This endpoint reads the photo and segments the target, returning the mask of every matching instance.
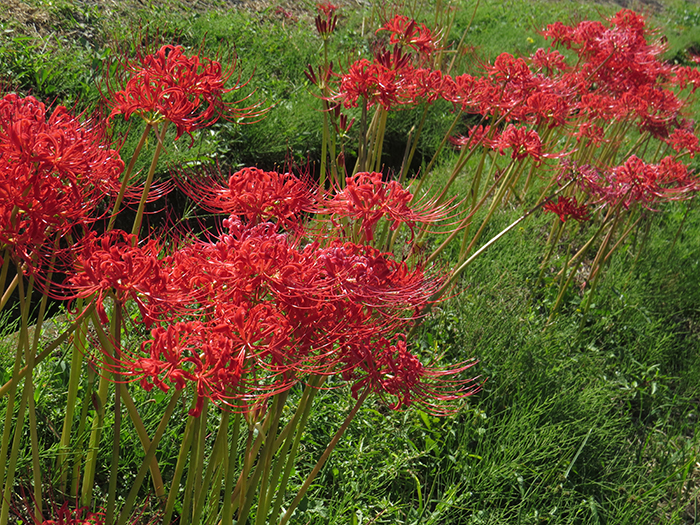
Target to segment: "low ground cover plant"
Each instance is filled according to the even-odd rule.
[[[597,291],[618,250],[630,254],[632,272],[643,261],[653,217],[674,204],[689,207],[700,183],[689,163],[700,147],[687,111],[700,77],[694,65],[672,65],[662,60],[663,45],[640,14],[624,9],[603,22],[554,23],[541,30],[551,45],[522,58],[504,52],[477,73],[459,73],[452,58],[463,54],[466,38],[451,48],[444,43],[453,20],[450,10],[438,11],[433,28],[402,13],[382,16],[370,54],[345,63],[329,56],[338,21],[338,6],[321,3],[315,21],[323,58],[305,70],[323,112],[318,172],[292,164],[277,170],[219,165],[172,167],[170,179],[156,179],[161,153],[223,122],[255,122],[276,110],[243,91],[256,77],[242,80],[234,66],[176,44],[136,45],[133,55],[113,57],[105,68],[101,119],[9,90],[0,101],[2,308],[17,293],[18,334],[7,379],[0,389],[5,409],[0,455],[3,486],[0,523],[7,523],[13,511],[34,522],[84,520],[120,525],[142,518],[143,498],[150,493],[148,519],[169,523],[288,523],[308,511],[310,490],[372,395],[384,410],[418,414],[423,430],[421,457],[454,444],[435,430],[442,420],[469,412],[465,400],[488,385],[488,367],[478,376],[470,355],[451,355],[439,311],[458,296],[461,277],[517,231],[542,226],[550,211],[549,235],[536,254],[528,301],[543,312],[538,331],[551,329],[567,302],[575,302],[577,327],[567,335],[585,346],[599,327],[594,317]],[[38,415],[36,374],[59,347],[70,347],[62,428],[48,438]],[[436,103],[453,110],[433,159],[417,171],[410,169],[427,115]],[[387,169],[383,149],[391,112],[417,111],[417,124],[408,137],[401,164]],[[459,499],[447,490],[432,498],[420,491],[426,475],[408,471],[419,501],[405,520],[437,519]],[[149,206],[175,191],[210,222],[170,215],[160,224],[147,218]],[[41,337],[50,301],[65,303],[68,327],[47,343]],[[139,136],[131,159],[123,160],[114,131],[119,121]],[[313,444],[313,460],[304,455],[304,442],[323,417],[335,425]],[[653,369],[643,370],[631,390],[654,397],[657,380]],[[134,432],[141,451],[127,476],[123,470],[127,432]],[[561,493],[593,431],[592,427],[581,439],[560,484]],[[685,456],[674,476],[684,471],[677,499],[685,501],[692,464]],[[324,416],[328,400],[347,407],[341,419]],[[464,513],[459,520],[489,520],[486,506]],[[152,156],[139,177],[134,173],[148,142]],[[451,165],[437,167],[446,147],[456,148]],[[170,456],[158,453],[166,435],[171,435]],[[31,465],[31,481],[18,474],[23,461]],[[524,500],[525,477],[515,477]],[[684,217],[670,247],[683,235]],[[153,407],[137,400],[152,397]]]

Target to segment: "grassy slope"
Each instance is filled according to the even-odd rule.
[[[537,244],[543,244],[550,218],[536,217],[483,257],[463,278],[464,293],[443,305],[426,323],[418,341],[429,352],[436,349],[452,361],[478,357],[475,373],[488,380],[457,417],[438,419],[413,409],[396,415],[373,403],[363,410],[318,480],[299,517],[298,523],[534,523],[695,523],[700,471],[697,466],[700,326],[700,217],[696,207],[690,210],[679,239],[672,243],[684,216],[685,206],[656,215],[644,257],[633,267],[633,246],[621,250],[613,261],[582,338],[577,337],[579,322],[575,293],[554,325],[544,331],[546,297],[531,297],[531,286],[538,273]],[[221,124],[220,135],[204,137],[198,154],[242,163],[245,150],[281,163],[288,144],[302,157],[318,144],[319,121],[300,73],[318,45],[308,38],[308,28],[286,23],[271,11],[260,14],[212,11],[171,18],[167,29],[189,43],[198,43],[206,30],[210,42],[235,42],[245,77],[256,66],[253,86],[278,106],[259,127],[241,128]],[[611,13],[615,7],[564,2],[504,2],[482,1],[470,34],[477,56],[484,60],[503,50],[525,53],[542,43],[534,29],[546,22]],[[5,32],[0,55],[4,70],[39,94],[59,96],[65,83],[75,82],[78,87],[64,90],[90,100],[94,79],[80,80],[77,71],[102,52],[99,43],[82,54],[63,55],[54,66],[55,50],[46,58]],[[695,40],[700,12],[695,6],[678,3],[656,17],[668,27],[671,58]],[[313,427],[305,441],[305,461],[311,462],[349,403],[346,397],[329,392],[315,414]],[[47,421],[60,421],[64,362],[57,358],[43,369],[37,402]],[[120,15],[102,19],[98,11],[58,5],[58,18],[74,28],[88,13],[105,32],[113,30]],[[140,14],[154,27],[164,23],[169,12],[155,7]],[[59,50],[80,41],[79,31],[55,39]],[[468,23],[471,14],[469,6],[458,14],[455,34]],[[357,32],[349,31],[341,45],[361,45]],[[502,227],[518,215],[505,211],[499,219]],[[42,74],[42,59],[60,72]],[[164,462],[177,451],[164,449]],[[172,429],[172,447],[176,447],[177,429]]]

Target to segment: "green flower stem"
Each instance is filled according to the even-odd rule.
[[[30,441],[32,460],[32,470],[34,489],[34,494],[35,516],[42,517],[42,479],[39,447],[36,418],[33,381],[28,382],[32,384],[28,402],[28,411],[30,427]],[[48,293],[52,282],[53,272],[49,271],[46,276],[46,289],[43,294],[40,303],[34,330],[32,345],[26,358],[27,365],[35,366],[35,360],[46,311],[48,300]],[[58,240],[54,244],[54,249],[49,264],[49,268],[53,268],[55,263]],[[30,303],[25,300],[25,307],[30,307]],[[33,283],[33,276],[30,282]]]
[[[284,391],[276,396],[276,402],[278,401],[271,427],[268,433],[269,437],[266,442],[259,461],[263,462],[263,469],[262,480],[260,484],[258,509],[256,517],[256,525],[264,525],[268,514],[271,501],[272,493],[269,489],[272,481],[271,476],[272,457],[278,452],[278,447],[276,447],[277,440],[273,439],[277,434],[279,423],[285,403],[288,397],[288,391]],[[276,484],[276,479],[273,483]]]
[[[221,416],[217,433],[204,473],[201,489],[195,493],[196,498],[194,504],[193,523],[197,524],[201,523],[201,517],[208,495],[211,502],[219,497],[218,493],[215,494],[214,488],[212,485],[212,478],[219,465],[222,463],[222,457],[226,455],[228,422],[230,417],[230,412],[224,410]]]
[[[153,123],[147,122],[144,130],[123,176],[122,182],[118,196],[114,204],[107,228],[107,232],[113,229],[115,221],[125,194],[125,192],[136,162],[150,132],[153,127]]]
[[[14,480],[14,476],[17,464],[24,420],[24,414],[27,404],[29,396],[32,392],[31,381],[25,381],[21,399],[17,415],[17,420],[7,471],[3,495],[2,507],[0,511],[0,525],[8,525],[10,502],[12,498]]]
[[[582,316],[579,329],[579,335],[582,333],[593,296],[600,276],[599,267],[603,263],[603,259],[608,252],[608,246],[612,237],[616,231],[622,214],[618,211],[614,215],[613,221],[608,232],[600,246],[595,258],[591,265],[589,278],[590,280],[590,288],[584,301],[581,307],[582,312]]]
[[[152,440],[149,448],[142,462],[134,482],[119,515],[117,525],[126,525],[131,515],[132,510],[144,478],[149,468],[151,461],[155,456],[157,447],[160,441],[180,397],[183,390],[175,390],[166,408]]]
[[[374,169],[375,172],[380,172],[382,165],[382,158],[383,146],[386,129],[386,124],[388,116],[388,111],[382,107],[380,113],[380,118],[377,131],[374,149],[372,153],[373,158],[377,158]]]
[[[82,369],[83,356],[85,352],[85,341],[87,334],[87,327],[86,323],[81,323],[77,329],[76,335],[73,339],[69,381],[67,395],[66,406],[60,440],[58,454],[56,460],[55,469],[59,474],[59,492],[65,493],[68,476],[68,470],[65,464],[70,452],[71,433],[78,391],[82,374],[80,373]],[[79,298],[76,305],[79,311],[83,309],[83,299]]]
[[[9,299],[14,290],[17,287],[19,275],[18,277],[17,273],[0,299],[0,310],[2,310]]]
[[[365,164],[366,166],[367,148],[367,118],[368,104],[367,100],[363,98],[362,105],[360,123],[360,131],[357,162],[353,171],[353,175],[359,172],[366,171]]]
[[[245,524],[254,500],[257,487],[259,487],[259,492],[257,514],[255,522],[258,525],[264,522],[268,512],[268,507],[266,503],[267,493],[267,482],[269,478],[270,469],[272,458],[276,451],[274,447],[282,411],[288,395],[288,390],[274,396],[273,402],[268,414],[269,425],[265,432],[266,436],[264,440],[262,449],[258,458],[246,498],[245,506],[241,510],[238,521]]]
[[[94,481],[97,465],[97,459],[98,451],[104,420],[105,408],[110,382],[106,374],[101,374],[100,377],[97,394],[93,393],[92,401],[95,406],[96,413],[93,421],[88,444],[88,450],[85,464],[81,494],[81,506],[91,506]]]
[[[580,260],[571,270],[565,281],[564,278],[566,273],[562,274],[559,292],[556,299],[546,323],[545,323],[544,331],[550,326],[559,307],[563,299],[564,295],[566,291],[569,287],[573,279],[576,274],[581,263]],[[568,262],[564,268],[565,269],[567,268]]]
[[[611,256],[617,249],[627,238],[633,229],[635,229],[644,217],[644,215],[640,215],[623,233],[613,246],[607,253],[604,257],[602,263],[605,264]]]
[[[433,304],[450,288],[465,269],[477,258],[491,246],[510,231],[544,205],[555,197],[559,193],[563,192],[571,183],[567,183],[557,192],[548,198],[540,202],[478,249],[478,250],[453,271],[450,276],[438,290],[432,296],[427,306],[424,307],[410,331],[407,337],[410,339],[417,331],[420,322],[431,309]]]
[[[157,138],[156,148],[149,168],[141,198],[132,230],[131,234],[138,236],[140,232],[144,212],[147,199],[150,191],[159,157],[163,149],[163,142],[169,121],[165,120],[162,125],[159,133],[155,124],[153,125]]]
[[[344,421],[331,440],[329,444],[307,477],[304,483],[280,520],[279,525],[285,525],[289,520],[297,507],[306,494],[313,481],[324,465],[330,455],[368,396],[370,392],[369,388],[365,390],[359,397],[352,410],[349,412]]]
[[[326,169],[328,144],[330,135],[328,108],[328,102],[324,99],[322,102],[323,107],[322,111],[323,115],[322,147],[321,152],[321,160],[319,178],[319,186],[321,190],[325,189],[326,181]]]
[[[191,462],[190,466],[195,472],[193,497],[201,492],[203,485],[202,480],[204,464],[205,447],[206,441],[208,423],[209,409],[209,399],[205,398],[203,402],[203,406],[201,414],[199,417],[199,431],[197,435],[197,440],[192,444],[196,445],[191,456]],[[197,525],[196,520],[193,524]]]
[[[200,522],[200,518],[208,495],[212,506],[211,514],[218,513],[218,505],[220,497],[220,475],[222,465],[226,463],[226,458],[228,446],[227,440],[228,436],[228,429],[230,417],[230,411],[224,409],[221,414],[218,432],[212,450],[205,472],[203,486],[211,489],[201,491],[195,507],[195,522]]]
[[[464,111],[460,110],[453,120],[448,130],[443,137],[443,138],[437,149],[419,180],[418,184],[415,190],[411,189],[411,191],[414,195],[418,195],[423,186],[430,176],[432,169],[449,138],[452,134]]]
[[[256,456],[263,439],[263,435],[262,428],[257,424],[258,434],[257,438],[253,442],[254,431],[256,427],[249,425],[244,454],[244,458],[243,467],[237,483],[232,495],[235,501],[235,507],[239,512],[237,521],[240,523],[240,514],[245,504],[248,487],[247,484],[253,462],[253,458]]]
[[[47,357],[57,348],[66,341],[81,323],[83,318],[94,310],[95,306],[91,304],[78,320],[77,320],[66,330],[43,350],[34,360],[33,366],[26,365],[15,373],[14,371],[11,379],[0,388],[0,398],[16,387],[19,381],[27,375],[32,369],[35,366],[41,362]]]
[[[121,413],[121,376],[116,370],[112,373],[115,385],[114,408],[114,414],[115,416],[109,479],[108,496],[105,514],[105,525],[113,525],[117,487],[120,447]],[[110,336],[113,343],[109,353],[104,357],[108,362],[112,361],[109,365],[114,365],[118,357],[118,349],[121,345],[122,313],[122,306],[119,302],[115,301],[113,315],[110,321]],[[110,356],[115,357],[113,361]]]
[[[544,258],[540,264],[540,272],[534,288],[535,290],[539,290],[540,285],[542,282],[547,265],[551,257],[564,229],[566,222],[562,221],[559,217],[556,216],[552,224],[552,228],[548,237],[547,244],[548,248]]]
[[[327,376],[313,376],[305,388],[294,415],[292,419],[278,439],[285,435],[284,442],[277,459],[269,485],[267,501],[271,501],[272,493],[276,490],[277,494],[272,507],[269,523],[276,523],[283,503],[288,481],[294,466],[302,435],[312,408],[314,399],[320,387],[325,380]],[[284,467],[281,481],[277,482]],[[275,449],[279,448],[279,444],[275,443]]]
[[[4,291],[2,298],[0,302],[0,311],[7,301],[9,295],[7,291],[5,291],[5,285],[10,263],[10,253],[8,249],[4,249],[2,253],[2,266],[0,269],[0,291]]]
[[[367,154],[364,168],[357,171],[366,172],[371,169],[374,161],[374,155],[376,144],[378,130],[377,129],[380,119],[382,109],[379,105],[375,110],[367,132],[368,137]]]
[[[15,389],[13,387],[8,403],[2,444],[0,448],[0,472],[4,472],[5,480],[2,505],[0,511],[0,525],[7,525],[9,516],[9,509],[13,486],[16,467],[24,424],[24,418],[29,396],[33,394],[33,381],[25,380],[16,420],[14,436],[6,469],[5,464],[9,443],[9,437],[13,414]],[[26,298],[31,297],[33,285],[33,277],[30,277],[27,293],[25,293],[23,280],[20,276],[18,287],[19,293],[19,303],[21,314],[21,323],[20,332],[13,370],[13,375],[21,363],[22,354],[24,354],[27,367],[31,370],[35,364],[29,348],[28,333],[28,312],[30,305]],[[18,264],[17,271],[21,277],[22,271]]]
[[[475,18],[480,2],[480,0],[477,0],[472,15],[468,24],[464,31],[451,60],[446,72],[449,75],[455,63],[457,57],[461,56],[465,40],[468,33]]]
[[[477,205],[475,205],[467,216],[462,219],[458,225],[453,230],[447,238],[443,241],[439,247],[434,250],[426,260],[425,264],[426,266],[431,262],[435,260],[439,255],[453,239],[470,225],[474,215],[482,206],[486,200],[498,186],[498,182],[495,182],[483,196]]]
[[[235,472],[238,462],[238,456],[236,453],[238,449],[238,440],[241,422],[241,414],[236,412],[233,425],[233,434],[230,445],[226,466],[226,470],[224,482],[224,486],[222,514],[222,525],[227,525],[233,522],[233,498],[232,494],[233,490],[233,480],[235,476]]]
[[[145,453],[150,446],[150,440],[146,429],[126,385],[117,382],[116,385],[119,390],[120,398],[124,405],[138,435]],[[117,355],[117,350],[113,342],[115,337],[107,335],[102,326],[95,310],[92,314],[93,325],[99,341],[104,350],[112,355]],[[160,500],[165,500],[165,491],[161,473],[156,458],[153,458],[150,468],[156,497]]]
[[[195,417],[188,416],[183,437],[180,448],[173,477],[170,483],[170,488],[164,511],[162,523],[167,524],[171,523],[175,504],[179,494],[179,487],[189,451],[191,447]]]
[[[180,525],[189,525],[193,517],[192,499],[195,493],[195,479],[198,471],[197,462],[199,455],[198,450],[203,447],[202,442],[206,433],[206,424],[203,425],[203,415],[206,416],[206,405],[199,416],[194,419],[194,424],[189,463],[188,474],[186,480],[180,520]]]
[[[84,454],[85,430],[89,408],[91,403],[95,380],[95,369],[91,366],[87,366],[87,384],[81,408],[75,442],[72,447],[73,451],[73,465],[70,489],[70,497],[75,501],[78,495],[81,470],[82,462]]]
[[[479,229],[473,237],[468,245],[466,245],[467,235],[463,236],[462,248],[460,254],[460,260],[463,260],[471,251],[480,238],[485,228],[499,205],[502,201],[508,188],[514,177],[514,173],[518,170],[514,170],[515,163],[511,162],[507,169],[500,186],[493,199],[485,217],[483,220]]]

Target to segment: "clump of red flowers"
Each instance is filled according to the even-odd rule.
[[[106,101],[111,109],[109,119],[120,113],[128,120],[134,113],[153,124],[165,120],[176,125],[178,138],[185,133],[190,134],[194,131],[211,125],[220,118],[240,119],[259,114],[254,107],[238,108],[238,102],[225,101],[225,96],[241,88],[239,83],[226,87],[235,72],[235,65],[225,69],[220,62],[206,58],[200,59],[199,55],[187,56],[182,46],[165,45],[152,54],[140,54],[133,60],[125,60],[120,64],[116,76],[107,80],[109,96]]]
[[[557,214],[562,222],[566,222],[567,219],[572,218],[580,222],[586,221],[590,219],[590,215],[587,206],[584,204],[578,204],[576,197],[571,197],[559,196],[557,202],[551,201],[544,204],[542,208],[546,211]]]
[[[345,189],[324,195],[312,190],[309,181],[290,174],[244,168],[221,182],[181,175],[180,186],[207,210],[228,215],[219,234],[202,240],[191,237],[167,252],[154,240],[137,243],[135,237],[116,230],[84,241],[69,283],[75,296],[94,298],[103,317],[105,299],[112,296],[118,304],[135,303],[150,334],[138,349],[124,347],[106,367],[126,380],[139,382],[144,389],[183,389],[191,385],[197,400],[190,414],[199,415],[205,398],[243,412],[307,379],[309,375],[338,376],[351,384],[354,393],[368,389],[386,398],[393,409],[418,403],[439,414],[454,409],[449,403],[474,392],[475,383],[459,377],[472,363],[442,370],[433,363],[422,363],[399,335],[429,302],[445,279],[416,264],[411,265],[370,245],[375,229],[384,220],[389,229],[435,221],[444,216],[445,208],[432,209],[430,202],[414,206],[412,195],[396,181],[383,181],[381,173],[360,173],[347,179]]]
[[[49,113],[44,104],[30,96],[23,98],[11,92],[0,99],[0,244],[12,249],[16,255],[27,262],[36,261],[37,250],[48,244],[54,243],[80,224],[86,224],[95,218],[93,213],[103,197],[116,193],[119,185],[119,177],[124,166],[118,154],[103,138],[102,130],[93,122],[72,116],[64,106],[57,106]]]

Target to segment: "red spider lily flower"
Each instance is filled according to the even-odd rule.
[[[445,217],[446,210],[444,206],[436,209],[431,202],[426,203],[417,209],[412,209],[409,205],[413,200],[413,195],[405,189],[396,181],[383,182],[381,173],[375,172],[370,173],[362,172],[346,179],[346,187],[326,202],[324,213],[332,214],[332,220],[336,217],[348,217],[356,220],[360,220],[366,242],[372,241],[374,237],[374,230],[378,222],[382,217],[386,217],[391,223],[390,229],[395,230],[404,222],[412,231],[416,223],[427,223],[439,221]]]
[[[154,54],[138,56],[136,60],[124,60],[120,65],[123,70],[116,79],[107,79],[108,98],[106,102],[112,109],[109,118],[121,113],[127,121],[134,112],[149,122],[157,122],[164,119],[175,124],[177,129],[176,138],[212,124],[220,118],[240,119],[260,115],[261,111],[255,111],[256,106],[240,109],[236,108],[236,103],[224,102],[224,96],[241,88],[240,83],[228,88],[224,87],[234,74],[235,65],[227,70],[217,61],[197,56],[187,56],[181,46],[164,45]],[[122,89],[116,89],[114,84],[123,84]]]
[[[700,86],[700,72],[696,67],[678,66],[673,69],[673,76],[672,80],[673,84],[678,86],[682,90],[690,87],[691,94],[695,92]]]
[[[179,183],[185,192],[208,212],[229,214],[243,217],[251,225],[273,220],[286,227],[292,227],[300,214],[314,210],[314,197],[309,184],[291,173],[266,172],[258,168],[248,167],[240,170],[229,176],[226,186],[220,183],[221,176],[217,174],[204,178],[199,174],[195,177],[189,177],[183,172],[179,177]]]
[[[511,158],[515,160],[522,160],[530,156],[537,164],[541,162],[544,156],[542,149],[542,143],[537,132],[524,126],[519,128],[511,123],[503,132],[495,136],[490,142],[491,149],[498,150],[502,156],[506,149],[512,149]]]
[[[320,36],[325,39],[332,34],[337,24],[338,18],[337,14],[335,13],[338,8],[339,7],[327,2],[317,4],[317,9],[319,13],[315,18],[315,25]]]
[[[75,297],[88,297],[96,295],[98,311],[103,321],[107,321],[103,304],[104,295],[111,292],[120,304],[131,298],[138,306],[145,323],[150,326],[164,311],[169,311],[173,306],[171,296],[168,292],[168,281],[166,272],[159,257],[162,249],[153,239],[141,245],[135,245],[136,237],[119,230],[112,230],[99,237],[89,236],[81,243],[75,263],[75,272],[68,278],[67,285],[73,292]]]
[[[700,189],[700,180],[682,163],[669,156],[664,158],[657,164],[648,164],[633,154],[624,164],[613,168],[606,174],[605,180],[600,191],[603,195],[603,200],[614,204],[621,200],[626,209],[634,203],[638,203],[645,208],[652,209],[653,203],[674,200],[681,200],[689,198]]]
[[[395,46],[393,51],[382,51],[375,54],[374,61],[370,62],[366,59],[361,59],[350,65],[347,73],[341,76],[338,96],[346,107],[356,107],[359,98],[363,98],[369,107],[375,104],[380,104],[387,110],[398,104],[412,103],[411,88],[411,81],[413,74],[413,68],[409,55],[404,54],[399,47]]]
[[[671,134],[666,141],[670,145],[672,149],[678,152],[687,152],[693,159],[695,154],[700,151],[700,144],[697,136],[690,129],[680,128],[676,128]]]
[[[470,129],[467,136],[455,136],[448,139],[456,148],[461,150],[465,147],[475,147],[479,145],[490,147],[489,142],[487,138],[491,130],[490,126],[477,125]]]
[[[49,117],[46,107],[32,96],[24,98],[9,93],[0,100],[0,243],[15,247],[18,255],[29,261],[33,250],[41,246],[50,238],[59,239],[75,226],[95,219],[92,215],[103,196],[113,194],[119,186],[119,176],[124,166],[117,152],[104,144],[102,130],[89,121],[84,122],[68,113],[63,106],[57,106]]]
[[[529,96],[526,100],[522,111],[528,120],[536,125],[547,123],[549,128],[559,127],[563,125],[572,112],[572,109],[565,97],[560,94],[541,92],[536,92]]]
[[[490,77],[500,84],[512,83],[513,84],[527,86],[533,81],[533,76],[525,60],[521,58],[516,58],[508,53],[501,53],[496,59],[492,67],[487,67],[487,71]]]
[[[583,122],[578,128],[578,129],[573,135],[578,141],[582,141],[584,139],[588,139],[588,144],[592,144],[596,147],[600,147],[603,143],[607,142],[605,139],[605,131],[602,127],[589,122]]]
[[[441,71],[422,68],[413,70],[410,79],[410,83],[411,97],[415,102],[424,101],[430,104],[440,98],[444,98],[445,90],[453,91],[452,86],[454,82],[448,75],[444,75]]]
[[[373,341],[346,346],[344,354],[346,369],[343,375],[345,380],[351,382],[353,396],[357,397],[360,391],[368,388],[386,401],[389,408],[393,410],[399,410],[416,404],[433,415],[447,415],[457,411],[448,403],[465,398],[477,392],[481,387],[475,384],[475,379],[454,379],[476,363],[461,364],[449,369],[443,369],[427,367],[414,355],[409,351],[404,337],[396,336],[391,341],[383,337]]]
[[[409,47],[422,54],[429,55],[436,50],[436,40],[430,30],[423,24],[419,24],[414,20],[402,15],[396,15],[377,30],[377,34],[381,31],[387,31],[391,33],[390,38],[390,43],[403,45]]]
[[[453,78],[446,77],[443,89],[443,98],[449,102],[461,107],[463,111],[471,107],[475,107],[480,114],[488,114],[491,110],[492,103],[496,98],[501,90],[488,79],[484,77],[476,78],[468,74],[463,74]]]
[[[440,286],[442,279],[435,277],[429,277],[421,266],[410,270],[405,263],[399,263],[390,258],[390,254],[382,253],[371,246],[336,242],[329,247],[318,251],[314,256],[318,262],[324,281],[335,289],[339,289],[354,301],[360,301],[362,305],[400,310],[426,304],[429,298]]]
[[[562,222],[566,222],[567,218],[572,218],[580,222],[591,220],[586,204],[578,204],[576,197],[571,197],[559,196],[556,203],[552,201],[548,202],[543,206],[543,210],[557,214]]]
[[[559,51],[552,49],[546,49],[539,48],[530,56],[529,60],[538,71],[548,75],[552,75],[556,73],[565,72],[572,68],[566,63],[566,59]]]

